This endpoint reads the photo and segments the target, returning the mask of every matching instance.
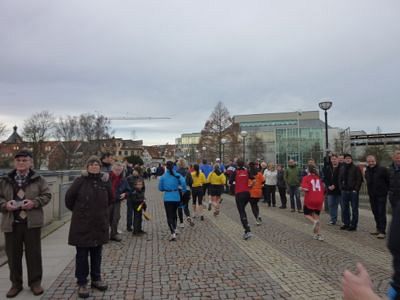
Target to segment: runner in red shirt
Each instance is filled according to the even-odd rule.
[[[324,240],[320,233],[320,219],[319,215],[323,207],[324,199],[324,187],[322,179],[319,176],[316,167],[310,164],[308,167],[309,174],[303,177],[301,185],[302,190],[305,192],[304,203],[304,213],[305,217],[313,223],[313,231],[314,235],[313,238],[320,241]]]

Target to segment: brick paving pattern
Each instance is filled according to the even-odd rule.
[[[249,206],[247,210],[248,216],[252,224],[253,238],[247,241],[242,240],[243,233],[234,200],[231,196],[225,195],[220,216],[215,218],[207,211],[205,221],[196,220],[194,228],[188,225],[180,231],[177,242],[168,242],[169,232],[160,193],[156,190],[156,181],[154,180],[147,186],[148,210],[153,217],[151,221],[145,223],[144,229],[148,234],[141,236],[135,236],[125,231],[126,215],[124,204],[120,223],[123,239],[121,243],[111,242],[104,246],[102,269],[104,279],[109,283],[109,289],[105,292],[92,290],[90,299],[341,299],[340,277],[345,268],[354,269],[356,262],[361,261],[367,266],[372,278],[375,290],[383,295],[387,288],[391,273],[391,258],[384,241],[380,241],[368,234],[373,228],[373,218],[366,213],[360,213],[360,227],[358,232],[344,232],[339,230],[339,226],[327,226],[327,214],[322,215],[322,233],[325,238],[324,242],[312,240],[311,226],[301,214],[275,208],[269,208],[260,203],[263,224],[257,227]],[[77,299],[74,273],[74,261],[72,261],[41,299]]]

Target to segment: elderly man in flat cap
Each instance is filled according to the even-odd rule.
[[[8,174],[0,178],[0,209],[2,213],[1,229],[5,234],[5,245],[12,285],[6,296],[8,298],[16,297],[23,288],[22,257],[24,248],[26,258],[28,278],[28,284],[31,290],[34,295],[39,295],[43,293],[43,288],[41,287],[42,273],[41,234],[41,228],[43,225],[43,211],[42,207],[49,203],[51,197],[51,193],[46,180],[32,169],[32,153],[27,150],[21,150],[14,156],[14,164],[15,168]]]

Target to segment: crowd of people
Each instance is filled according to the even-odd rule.
[[[280,200],[279,209],[288,209],[287,194],[289,195],[290,212],[303,214],[312,225],[314,240],[322,241],[320,213],[327,202],[330,226],[341,224],[340,229],[355,232],[358,227],[359,203],[359,192],[364,179],[367,186],[369,199],[377,230],[370,233],[380,239],[386,239],[386,202],[388,197],[394,215],[388,241],[389,248],[393,256],[394,275],[388,295],[390,299],[399,299],[400,283],[400,241],[395,232],[399,229],[400,173],[400,150],[393,154],[393,162],[389,168],[381,167],[373,155],[367,156],[367,165],[365,169],[355,165],[350,154],[339,155],[330,154],[321,168],[311,158],[303,170],[294,160],[288,160],[286,169],[283,165],[258,161],[245,163],[242,159],[231,160],[226,166],[218,157],[212,164],[204,160],[200,164],[188,165],[184,159],[151,168],[145,168],[114,161],[111,154],[107,153],[99,157],[93,156],[89,158],[81,175],[74,180],[65,197],[65,204],[72,212],[68,243],[76,248],[75,273],[80,298],[89,298],[88,279],[89,274],[91,287],[103,291],[109,287],[101,275],[102,246],[109,241],[119,242],[123,239],[118,230],[122,201],[127,203],[126,230],[134,235],[146,234],[142,227],[143,218],[149,218],[147,212],[145,179],[158,178],[158,188],[163,194],[163,200],[170,237],[169,241],[176,241],[179,230],[187,224],[194,226],[196,220],[205,221],[204,209],[210,210],[215,218],[220,215],[224,192],[234,195],[239,217],[244,230],[243,239],[248,240],[252,235],[245,207],[249,203],[257,226],[262,224],[259,206],[260,201],[272,209],[277,206],[277,192]],[[8,299],[14,297],[22,290],[22,255],[25,248],[28,271],[28,283],[34,295],[43,294],[40,237],[40,229],[43,224],[43,206],[50,202],[51,196],[46,180],[32,169],[32,153],[23,149],[14,156],[15,169],[0,179],[0,207],[3,215],[1,227],[5,234],[6,249],[12,285],[7,295]],[[375,299],[356,295],[373,295],[367,271],[359,264],[358,275],[345,271],[343,282],[345,299]],[[301,191],[305,200],[301,201]],[[338,217],[339,206],[341,213]]]

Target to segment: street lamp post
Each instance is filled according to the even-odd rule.
[[[332,102],[330,101],[323,101],[319,103],[319,107],[323,110],[324,110],[325,120],[325,149],[326,155],[328,155],[327,151],[328,151],[329,144],[328,143],[328,127],[327,116],[327,112],[332,106]]]
[[[223,165],[224,163],[224,151],[225,145],[227,141],[227,139],[223,138],[221,140],[222,148],[222,152],[221,159]]]
[[[247,131],[241,131],[240,135],[242,136],[243,140],[243,161],[246,162],[245,157],[245,140],[248,134]]]

